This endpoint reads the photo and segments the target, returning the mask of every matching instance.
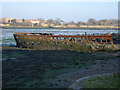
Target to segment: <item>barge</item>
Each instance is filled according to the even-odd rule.
[[[107,49],[108,45],[110,47],[112,47],[113,43],[113,40],[111,34],[107,33],[108,34],[96,35],[55,35],[51,33],[15,33],[14,36],[17,46],[18,47],[34,49],[41,50],[50,50],[48,49],[57,50],[55,49],[60,50],[60,49],[73,50],[84,50],[86,49],[93,50],[93,47],[95,49],[94,50],[102,50]],[[92,46],[96,46],[94,47]]]

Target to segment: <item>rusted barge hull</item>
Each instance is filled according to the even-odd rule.
[[[83,49],[84,45],[85,46],[90,49],[92,49],[92,46],[95,45],[97,49],[100,45],[101,47],[99,49],[101,48],[102,49],[106,47],[106,45],[112,45],[113,43],[112,36],[107,34],[101,35],[54,35],[50,33],[15,33],[14,36],[16,42],[18,47],[28,48],[39,49],[65,49],[70,50],[68,49],[78,50]]]

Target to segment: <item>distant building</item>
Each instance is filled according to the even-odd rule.
[[[47,27],[49,26],[49,24],[45,24],[43,23],[40,25]]]
[[[17,23],[18,22],[22,22],[22,19],[9,18],[5,17],[1,19],[2,21],[2,23],[11,23],[12,20],[15,19]]]
[[[31,23],[31,19],[25,19],[25,22],[30,23]]]
[[[10,19],[10,18],[5,17],[1,19],[2,23],[9,23]]]
[[[15,18],[16,22],[22,23],[22,19],[16,19]]]
[[[34,23],[39,23],[41,21],[37,20],[31,20],[31,23],[36,24]]]
[[[46,20],[40,20],[39,19],[40,23],[46,23],[48,21]]]
[[[30,20],[32,24],[33,22],[33,24],[38,23],[38,24],[41,23],[46,23],[48,21],[46,20]]]

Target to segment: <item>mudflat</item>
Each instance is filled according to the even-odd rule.
[[[2,75],[3,77],[2,78],[3,88],[67,88],[70,86],[77,80],[84,77],[98,74],[111,73],[117,73],[118,71],[118,65],[120,54],[120,50],[107,52],[103,51],[90,52],[81,52],[66,50],[38,50],[28,49],[13,47],[2,47]]]

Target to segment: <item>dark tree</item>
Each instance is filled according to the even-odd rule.
[[[12,23],[16,23],[16,19],[12,19],[11,21]]]
[[[22,22],[25,22],[25,19],[23,17]]]
[[[97,23],[97,22],[94,18],[90,18],[88,21],[88,25],[96,25]]]

